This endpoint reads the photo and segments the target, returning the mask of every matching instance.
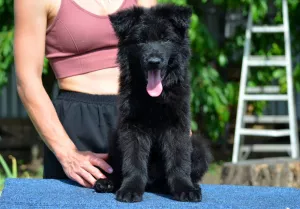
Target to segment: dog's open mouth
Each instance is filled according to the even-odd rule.
[[[157,97],[161,94],[163,89],[162,85],[161,72],[160,70],[152,70],[148,71],[148,78],[147,91],[149,95],[153,97]]]

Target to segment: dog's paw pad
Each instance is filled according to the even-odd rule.
[[[142,194],[140,194],[136,192],[132,191],[124,190],[120,189],[122,190],[118,190],[116,194],[116,198],[118,201],[125,202],[138,202],[142,201]]]
[[[105,193],[112,192],[114,188],[114,186],[112,182],[112,181],[105,179],[98,179],[95,184],[94,187],[95,191],[101,193]]]
[[[179,192],[174,193],[174,199],[179,201],[188,202],[200,202],[202,199],[201,190],[197,189],[195,189],[195,190]]]

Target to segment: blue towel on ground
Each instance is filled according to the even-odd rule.
[[[149,193],[145,193],[142,202],[136,203],[124,203],[116,201],[114,194],[100,194],[95,192],[91,189],[84,188],[69,180],[29,179],[6,179],[5,186],[0,199],[0,208],[3,209],[51,208],[55,209],[64,208],[84,209],[85,208],[112,208],[157,209],[164,208],[177,209],[175,208],[184,209],[194,208],[209,209],[227,208],[242,209],[246,208],[253,209],[293,209],[300,208],[300,190],[295,188],[269,187],[245,186],[223,185],[201,185],[203,194],[202,202],[197,203],[181,202],[176,201],[167,196]]]

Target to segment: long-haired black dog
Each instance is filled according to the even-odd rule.
[[[210,155],[200,138],[190,137],[190,83],[188,69],[190,54],[188,32],[190,17],[192,13],[190,8],[167,4],[169,5],[158,5],[149,9],[136,7],[121,11],[109,16],[119,40],[118,62],[120,66],[119,110],[117,130],[110,142],[108,163],[114,168],[113,174],[106,174],[108,179],[98,179],[94,187],[97,192],[116,192],[116,199],[125,202],[140,202],[145,191],[170,194],[178,201],[201,201],[201,189],[198,184],[203,175],[207,171]]]

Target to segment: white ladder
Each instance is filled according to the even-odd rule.
[[[282,0],[283,25],[267,26],[258,26],[252,25],[252,13],[250,9],[247,23],[246,36],[242,66],[237,114],[236,120],[233,151],[232,162],[235,163],[248,157],[248,156],[251,151],[258,152],[289,152],[292,158],[299,158],[298,128],[296,115],[294,95],[292,73],[291,46],[290,41],[290,35],[287,0]],[[257,67],[261,66],[278,66],[285,67],[287,80],[287,94],[279,94],[279,86],[247,87],[247,83],[248,71],[250,67]],[[252,56],[250,53],[252,33],[284,33],[285,51],[285,56],[274,56],[270,57]],[[258,117],[254,116],[246,116],[245,113],[247,101],[286,101],[288,106],[288,115],[284,116],[262,116]],[[275,137],[290,136],[290,144],[281,145],[283,144],[265,144],[243,145],[243,141],[244,136],[258,136]],[[289,123],[289,129],[273,130],[260,130],[245,128],[245,123]]]

